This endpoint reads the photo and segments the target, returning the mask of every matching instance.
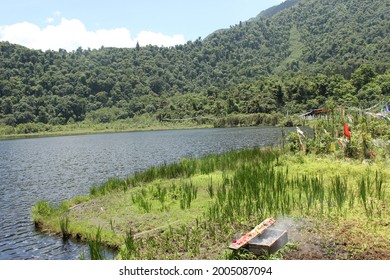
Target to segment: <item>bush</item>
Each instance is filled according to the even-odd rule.
[[[302,151],[302,149],[301,145],[300,138],[299,134],[297,132],[293,132],[289,134],[287,138],[289,150],[292,152],[296,153],[297,152]]]
[[[8,135],[15,134],[15,128],[11,126],[7,125],[3,126],[0,126],[0,135]]]
[[[50,216],[53,211],[52,205],[51,207],[48,203],[48,202],[47,202],[43,200],[39,201],[34,205],[32,211],[35,218],[37,215],[42,216]]]
[[[279,113],[268,114],[266,113],[256,113],[258,114],[240,115],[230,115],[226,117],[215,120],[213,124],[215,128],[230,127],[245,127],[265,125],[275,126],[279,124],[283,118],[283,115]]]

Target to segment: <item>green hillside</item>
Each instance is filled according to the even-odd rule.
[[[390,100],[390,35],[390,2],[381,0],[302,0],[298,2],[290,0],[249,20],[211,34],[207,38],[168,48],[151,46],[131,48],[102,48],[97,50],[55,51],[39,51],[0,41],[0,127],[14,128],[21,124],[34,123],[56,125],[78,122],[105,123],[142,116],[159,121],[174,119],[192,119],[205,121],[209,118],[221,118],[232,115],[290,113],[300,113],[306,110],[334,104],[365,107]]]

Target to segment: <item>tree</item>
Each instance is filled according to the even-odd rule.
[[[369,83],[376,75],[371,65],[363,64],[352,74],[352,83],[358,91],[365,85]]]

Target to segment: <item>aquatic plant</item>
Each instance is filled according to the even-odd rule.
[[[70,224],[69,216],[65,215],[60,218],[60,227],[62,235],[62,238],[65,240],[69,238],[70,238],[71,235],[69,230]]]
[[[34,206],[32,208],[33,216],[35,217],[39,215],[40,216],[49,216],[52,212],[53,214],[53,208],[47,201],[41,200],[37,202],[36,202]]]
[[[104,260],[104,250],[102,240],[101,241],[102,228],[99,226],[97,229],[95,236],[90,236],[89,240],[88,241],[88,246],[91,260]]]

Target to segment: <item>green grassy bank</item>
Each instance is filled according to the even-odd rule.
[[[58,207],[54,207],[43,201],[37,202],[33,208],[33,219],[38,228],[47,233],[88,242],[92,259],[104,258],[101,248],[102,243],[118,250],[117,259],[255,259],[259,258],[298,259],[389,259],[390,213],[390,170],[387,160],[359,160],[343,158],[335,154],[328,155],[304,154],[300,152],[289,152],[286,147],[267,149],[254,148],[228,152],[220,155],[211,155],[201,159],[184,159],[179,162],[151,168],[143,172],[137,173],[123,180],[111,179],[101,186],[92,187],[89,195],[65,201]],[[245,250],[234,252],[227,249],[231,241],[247,232],[269,216],[274,216],[277,226],[287,230],[289,235],[289,243],[275,255],[258,257]]]
[[[23,138],[44,137],[56,136],[79,135],[124,132],[142,131],[165,130],[183,129],[206,128],[211,128],[212,124],[198,124],[191,122],[161,122],[153,121],[141,122],[125,120],[108,123],[99,123],[95,124],[84,122],[62,125],[58,125],[38,124],[32,123],[19,125],[15,127],[7,126],[0,126],[0,140],[17,139]]]
[[[99,122],[87,121],[69,123],[65,125],[55,125],[40,123],[29,123],[19,124],[15,126],[5,125],[0,123],[0,140],[37,137],[74,135],[89,134],[123,132],[140,131],[165,130],[183,129],[206,128],[245,127],[262,125],[267,126],[285,125],[290,126],[300,122],[297,117],[286,117],[279,113],[269,114],[261,113],[255,114],[240,114],[230,115],[223,117],[205,117],[168,120],[160,121],[155,117],[148,115],[142,115],[131,118],[118,120],[107,122]]]

